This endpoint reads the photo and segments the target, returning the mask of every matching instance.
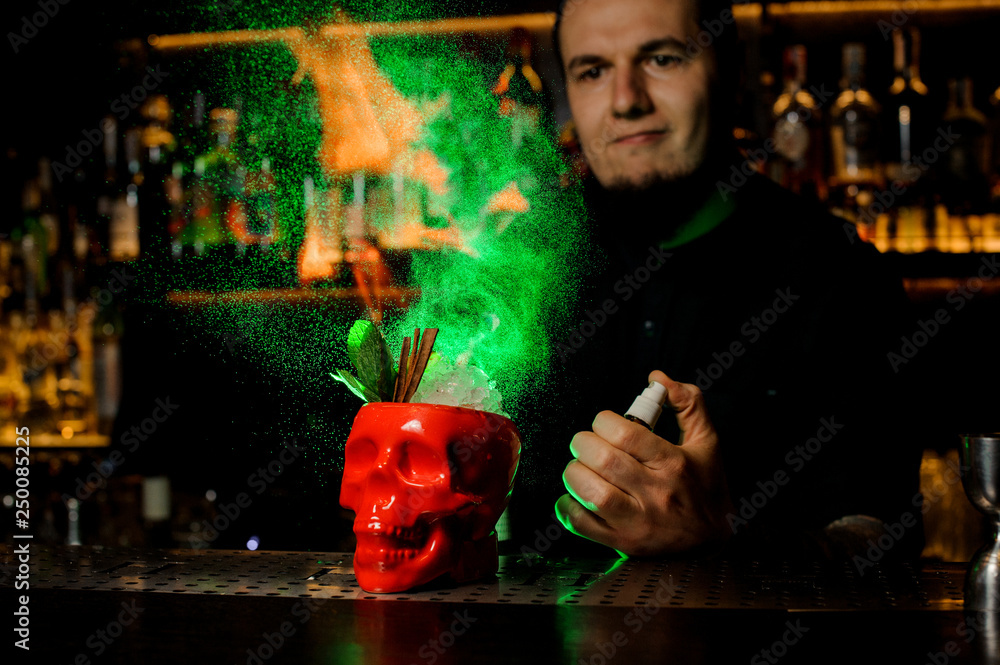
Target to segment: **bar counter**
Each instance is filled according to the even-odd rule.
[[[964,613],[962,598],[964,565],[923,561],[864,567],[862,575],[853,563],[802,563],[711,560],[552,560],[531,556],[502,556],[498,576],[478,583],[397,594],[370,594],[358,588],[348,553],[106,549],[82,547],[31,548],[31,663],[252,663],[275,662],[336,664],[499,663],[526,662],[580,664],[666,662],[717,663],[829,662],[944,663],[1000,662],[997,613]],[[0,588],[5,608],[15,607],[14,575],[17,565],[11,546],[4,546]]]

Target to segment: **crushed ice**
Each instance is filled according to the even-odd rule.
[[[509,417],[502,409],[500,393],[495,384],[481,368],[460,361],[455,363],[435,352],[430,357],[424,374],[411,402],[436,404],[469,408],[495,413]]]

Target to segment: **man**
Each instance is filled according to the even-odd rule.
[[[883,273],[876,250],[856,240],[847,224],[757,176],[746,178],[731,140],[737,64],[734,20],[727,5],[695,0],[571,0],[562,4],[555,34],[578,138],[595,181],[589,184],[590,203],[609,267],[594,280],[576,345],[559,347],[574,379],[572,402],[582,407],[570,448],[573,458],[561,473],[566,492],[555,504],[555,517],[571,532],[631,555],[769,551],[780,556],[919,555],[923,537],[917,476],[921,448],[909,432],[903,393],[885,357],[910,319],[901,285]],[[619,416],[649,379],[667,387],[669,402],[656,434]],[[540,528],[546,548],[559,538]]]

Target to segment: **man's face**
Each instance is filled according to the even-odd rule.
[[[565,16],[561,31],[561,45],[566,67],[568,98],[585,157],[599,182],[607,189],[644,189],[658,182],[671,181],[691,174],[705,160],[711,129],[709,120],[710,94],[716,75],[714,49],[692,49],[693,58],[686,53],[687,39],[698,34],[696,0],[589,0],[573,5],[574,11]]]

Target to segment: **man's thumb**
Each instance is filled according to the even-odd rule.
[[[674,381],[661,371],[657,370],[650,373],[649,380],[659,383],[667,389],[667,402],[675,413],[681,435],[678,445],[709,445],[714,446],[717,442],[717,436],[706,409],[702,392],[697,386]]]

